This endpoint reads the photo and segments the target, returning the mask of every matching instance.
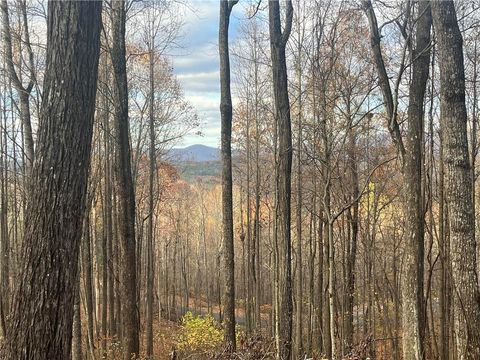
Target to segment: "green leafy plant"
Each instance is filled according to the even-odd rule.
[[[223,340],[224,333],[223,330],[211,315],[207,315],[203,316],[199,315],[193,315],[191,312],[187,312],[181,319],[182,328],[181,333],[177,342],[177,346],[179,350],[189,352],[206,352],[213,351],[221,347]]]

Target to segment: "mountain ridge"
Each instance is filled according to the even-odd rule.
[[[216,162],[221,160],[220,153],[220,149],[200,144],[195,144],[182,148],[173,148],[169,151],[168,155],[172,158],[172,161],[181,163],[190,162]]]

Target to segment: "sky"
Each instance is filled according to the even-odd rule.
[[[184,15],[184,22],[182,43],[183,49],[172,57],[174,71],[182,85],[185,97],[196,110],[201,124],[200,130],[203,136],[195,135],[196,130],[184,138],[178,147],[183,147],[195,144],[202,144],[219,148],[220,142],[220,114],[219,110],[220,98],[218,42],[219,6],[217,0],[189,1],[190,8]],[[238,25],[238,16],[241,10],[238,5],[234,8],[231,18],[230,28],[231,40],[234,39],[235,29]]]
[[[218,40],[219,14],[219,0],[184,0],[185,6],[178,5],[178,15],[183,21],[181,37],[178,41],[180,48],[173,49],[168,54],[173,64],[173,70],[181,84],[186,99],[196,110],[201,127],[194,130],[175,146],[184,147],[195,144],[202,144],[214,147],[220,147],[220,112],[219,108],[220,98]],[[230,40],[234,41],[241,14],[244,9],[243,5],[238,4],[234,7],[230,21]],[[36,17],[35,28],[40,29],[39,34],[46,34],[46,23],[44,17]],[[200,130],[202,137],[195,134]]]

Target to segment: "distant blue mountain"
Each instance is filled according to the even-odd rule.
[[[215,162],[220,161],[220,150],[216,148],[198,144],[182,148],[174,148],[169,151],[169,156],[173,162],[181,163],[190,162]]]

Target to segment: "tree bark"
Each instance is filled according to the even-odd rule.
[[[407,235],[401,290],[402,298],[403,351],[404,359],[408,360],[412,359],[419,360],[424,358],[424,303],[423,296],[424,250],[424,220],[422,176],[423,117],[424,113],[423,106],[429,69],[431,14],[429,1],[422,1],[418,3],[418,12],[419,16],[416,27],[415,49],[412,53],[412,78],[409,89],[407,145],[405,149],[397,119],[396,106],[391,90],[380,46],[380,35],[375,14],[370,0],[365,0],[364,6],[370,26],[371,36],[371,45],[388,117],[388,127],[399,154],[406,186],[405,202]]]
[[[147,304],[146,315],[147,337],[147,358],[153,357],[153,299],[154,275],[153,250],[154,236],[153,232],[154,204],[154,182],[156,170],[155,126],[154,125],[154,101],[155,97],[154,90],[154,62],[153,39],[151,39],[149,54],[149,84],[150,88],[149,111],[149,136],[150,140],[149,157],[149,177],[148,210],[147,248],[146,254],[147,258],[147,289],[146,300]]]
[[[257,26],[255,23],[253,38],[254,43],[253,47],[254,71],[254,82],[255,94],[254,99],[255,103],[254,107],[255,125],[255,205],[254,228],[254,262],[253,266],[254,270],[254,279],[255,305],[254,309],[256,330],[261,329],[262,324],[260,311],[262,295],[260,282],[261,278],[260,253],[261,225],[260,221],[261,217],[260,196],[261,192],[260,173],[261,175],[260,164],[260,139],[261,135],[260,124],[262,120],[259,117],[259,109],[260,105],[259,92],[259,70],[258,47],[258,39]]]
[[[269,25],[273,81],[275,111],[278,133],[277,189],[278,197],[277,207],[279,263],[279,272],[278,276],[279,286],[279,299],[278,330],[278,352],[277,357],[282,360],[290,360],[292,355],[292,317],[293,313],[291,259],[291,183],[292,161],[292,140],[290,110],[285,49],[292,28],[293,8],[291,0],[286,2],[286,16],[285,27],[282,33],[280,10],[280,3],[276,1],[269,1]]]
[[[6,329],[6,317],[9,311],[11,298],[10,283],[10,265],[11,261],[10,256],[11,251],[10,238],[8,228],[8,188],[9,190],[8,179],[9,165],[8,156],[7,131],[4,131],[3,136],[0,136],[0,148],[2,152],[0,156],[0,171],[1,187],[0,204],[1,208],[0,213],[0,262],[1,276],[0,280],[2,295],[0,301],[0,322],[2,330],[2,333],[5,337]],[[4,108],[3,117],[3,125],[6,130],[7,118],[6,112]],[[14,193],[16,194],[15,189],[14,187]]]
[[[300,24],[299,13],[297,19],[297,29],[298,41],[296,57],[296,70],[298,91],[297,96],[297,129],[296,160],[297,164],[296,195],[296,242],[296,288],[295,341],[296,342],[295,353],[297,357],[303,356],[303,291],[302,246],[302,208],[303,204],[302,191],[302,153],[303,139],[302,135],[303,127],[303,122],[302,93],[303,89],[302,78],[302,56],[303,34]]]
[[[447,219],[450,230],[450,252],[455,293],[454,306],[458,357],[468,360],[480,358],[480,293],[476,263],[476,243],[474,235],[475,220],[473,211],[472,194],[472,183],[468,150],[467,127],[467,114],[465,100],[465,79],[462,35],[459,28],[456,15],[454,1],[439,1],[432,3],[432,10],[434,26],[436,31],[440,73],[440,109],[441,113],[440,121],[443,145],[445,168],[445,192],[448,209]]]
[[[114,285],[115,279],[114,268],[113,243],[114,239],[113,226],[113,210],[112,199],[113,191],[112,187],[111,154],[112,150],[110,124],[110,105],[108,100],[104,95],[105,99],[104,107],[105,111],[103,122],[104,120],[104,135],[105,157],[104,161],[105,179],[105,192],[104,196],[105,200],[105,220],[104,225],[106,229],[105,235],[106,243],[106,258],[105,263],[107,276],[108,306],[108,333],[110,338],[113,338],[116,334],[115,303]],[[109,81],[110,77],[107,76],[106,81]],[[105,90],[109,91],[107,85]]]
[[[114,72],[114,125],[116,152],[115,175],[118,199],[119,224],[118,228],[120,245],[120,291],[122,299],[122,320],[123,356],[124,360],[128,360],[139,353],[139,318],[137,300],[137,265],[135,227],[135,199],[131,167],[131,152],[129,136],[128,101],[128,92],[126,66],[125,28],[126,16],[125,1],[112,1],[112,40],[111,55]]]
[[[233,219],[232,173],[231,141],[232,121],[232,105],[230,85],[230,65],[229,56],[228,33],[230,16],[233,6],[239,1],[233,0],[226,1],[220,0],[220,7],[219,48],[220,62],[221,103],[220,105],[221,119],[221,145],[222,167],[222,215],[223,237],[224,259],[225,283],[224,290],[224,312],[225,316],[224,320],[225,332],[224,338],[225,346],[228,351],[235,351],[236,346],[235,329],[235,297],[234,254]]]
[[[430,30],[432,21],[429,1],[422,1],[418,3],[418,18],[416,28],[415,48],[412,52],[412,78],[409,89],[408,124],[406,144],[407,148],[405,159],[404,174],[406,186],[406,220],[407,240],[405,250],[405,259],[403,263],[401,291],[402,296],[403,348],[404,359],[414,359],[419,360],[425,358],[424,347],[425,317],[424,304],[424,225],[425,217],[424,213],[422,179],[423,156],[424,100],[429,72],[430,54]]]
[[[74,301],[77,284],[78,258],[86,195],[87,178],[89,169],[99,51],[99,39],[102,2],[79,1],[75,2],[52,2],[48,8],[48,28],[46,69],[38,135],[37,157],[32,170],[32,185],[25,216],[25,230],[22,249],[23,266],[12,306],[12,313],[7,330],[7,337],[2,349],[1,358],[14,360],[61,359],[70,359],[71,350]]]
[[[89,215],[87,212],[85,215],[83,227],[83,237],[81,246],[83,275],[85,280],[85,312],[87,327],[87,340],[88,353],[92,354],[94,350],[94,312],[93,289],[92,264],[91,251],[90,226]]]
[[[354,327],[353,323],[355,292],[355,269],[357,250],[357,245],[359,226],[359,203],[358,198],[360,190],[359,189],[358,168],[356,152],[357,150],[357,137],[356,130],[351,126],[348,131],[350,145],[348,149],[348,158],[351,180],[351,199],[354,201],[351,209],[348,210],[347,215],[351,229],[351,238],[349,241],[346,265],[346,297],[345,301],[346,305],[345,314],[345,343],[347,351],[352,350],[354,343],[354,338],[353,333]]]

